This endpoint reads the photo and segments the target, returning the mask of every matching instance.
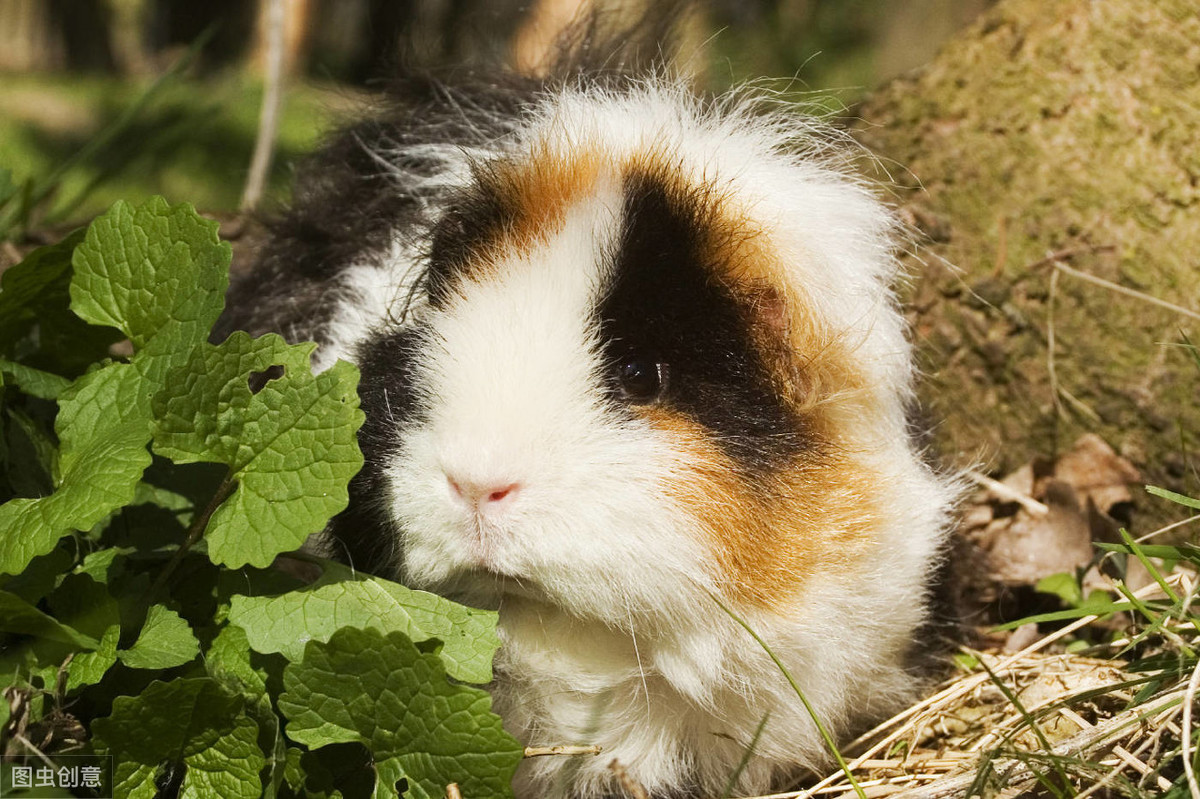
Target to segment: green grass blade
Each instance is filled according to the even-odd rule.
[[[1145,487],[1147,492],[1151,494],[1190,508],[1200,510],[1200,500],[1159,487],[1146,485]]]
[[[1143,566],[1147,570],[1163,591],[1174,603],[1179,603],[1179,597],[1168,584],[1158,568],[1149,560],[1144,550],[1125,528],[1120,528],[1119,532],[1122,539]]]
[[[1181,331],[1181,336],[1184,342],[1181,346],[1188,350],[1198,369],[1200,369],[1200,347],[1192,343],[1189,337]]]
[[[748,765],[750,760],[753,755],[770,716],[768,711],[763,717],[756,729],[739,763],[728,779],[724,789],[721,794],[722,799],[730,799],[737,782]]]
[[[1135,608],[1129,601],[1120,602],[1105,601],[1103,602],[1086,602],[1080,607],[1034,615],[998,625],[990,628],[994,632],[1001,632],[1011,630],[1030,623],[1037,624],[1048,622],[1071,620],[1093,615],[1101,617]]]
[[[1147,557],[1178,561],[1184,560],[1200,564],[1200,547],[1186,543],[1177,546],[1167,545],[1152,545],[1139,543],[1138,548]],[[1095,542],[1094,546],[1105,551],[1126,554],[1135,554],[1131,548],[1125,544]]]
[[[860,799],[866,799],[865,793],[854,777],[833,738],[820,719],[787,667],[753,628],[714,594],[710,594],[719,607],[750,634],[763,649],[786,678],[817,728],[828,749],[833,755],[842,771]]]

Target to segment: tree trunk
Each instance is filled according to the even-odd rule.
[[[65,62],[60,32],[54,28],[49,7],[41,0],[0,0],[0,71],[17,71],[61,69]]]
[[[880,158],[880,170],[894,186],[905,217],[925,238],[906,261],[913,278],[908,305],[927,378],[923,390],[943,453],[962,465],[976,462],[998,472],[1066,448],[1084,431],[1097,432],[1142,469],[1145,480],[1196,494],[1200,487],[1200,372],[1182,340],[1200,340],[1200,0],[1003,0],[920,72],[893,83],[869,100],[859,115],[870,123],[855,134]],[[1130,290],[1181,307],[1174,311],[1134,295]]]
[[[108,30],[109,48],[120,72],[127,76],[147,75],[153,72],[153,57],[148,47],[147,36],[148,19],[152,9],[150,0],[107,0],[107,7],[112,20]]]

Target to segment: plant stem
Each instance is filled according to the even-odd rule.
[[[161,572],[147,593],[148,600],[152,601],[182,561],[187,552],[201,539],[209,521],[216,510],[234,491],[237,483],[228,472],[203,512],[194,518],[188,530],[184,541]]]
[[[263,195],[272,159],[278,127],[278,116],[282,94],[286,18],[283,0],[269,0],[265,22],[267,45],[265,79],[259,126],[251,164],[239,207],[242,212],[254,211]]]

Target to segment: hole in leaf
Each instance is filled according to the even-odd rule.
[[[372,755],[361,743],[330,744],[302,754],[301,764],[307,776],[307,787],[314,793],[322,792],[329,793],[336,789],[347,799],[369,799],[373,796],[377,776]]]
[[[156,790],[155,799],[174,799],[178,796],[187,767],[185,763],[178,761],[164,760],[159,765],[154,781]]]
[[[284,376],[285,372],[284,366],[276,364],[271,366],[264,370],[251,372],[248,378],[248,385],[252,394],[257,394],[264,388],[269,381],[278,379]]]

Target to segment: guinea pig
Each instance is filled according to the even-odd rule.
[[[661,69],[626,73],[609,61],[597,71],[569,58],[545,77],[460,76],[457,83],[412,77],[393,88],[387,106],[337,134],[301,171],[291,209],[274,224],[257,268],[233,288],[224,325],[318,341],[317,369],[346,358],[360,367],[365,467],[352,484],[351,502],[316,545],[364,569],[499,612],[500,648],[490,691],[508,730],[527,745],[598,744],[601,758],[530,758],[517,774],[517,796],[591,798],[614,793],[613,758],[652,796],[719,796],[734,773],[738,792],[759,793],[831,760],[814,720],[771,655],[731,617],[738,615],[782,662],[823,724],[838,737],[903,707],[920,686],[910,664],[929,614],[929,584],[939,560],[955,490],[926,463],[905,419],[915,374],[894,290],[896,220],[850,168],[846,147],[824,125],[745,90],[703,97]]]

